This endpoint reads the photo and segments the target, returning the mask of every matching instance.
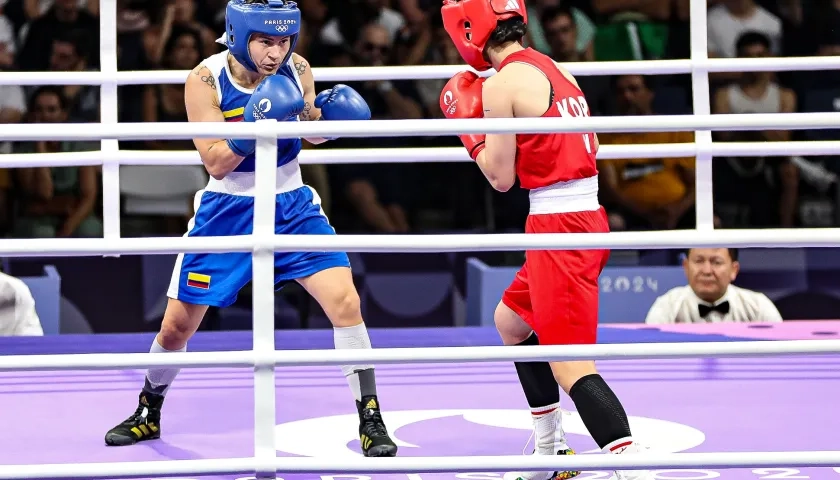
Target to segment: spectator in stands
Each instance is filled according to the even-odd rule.
[[[47,13],[50,8],[56,3],[56,0],[23,0],[24,14],[28,20],[34,20]],[[98,16],[99,6],[99,0],[75,0],[75,2],[69,2],[76,4],[79,9],[84,9],[93,16]]]
[[[674,288],[656,299],[649,311],[645,323],[650,324],[743,322],[782,322],[781,315],[773,303],[766,295],[732,285],[739,273],[738,250],[729,248],[695,248],[689,249],[683,263],[688,285]]]
[[[15,54],[17,50],[16,34],[14,25],[4,13],[3,10],[8,0],[0,0],[0,70],[10,70],[14,69],[15,61]]]
[[[188,122],[184,97],[184,86],[177,84],[166,85],[149,85],[145,87],[143,107],[143,122]],[[196,30],[174,27],[164,49],[163,68],[174,70],[192,70],[205,56],[200,34]],[[144,145],[150,149],[189,150],[194,148],[191,140],[147,140]]]
[[[335,197],[345,199],[361,218],[362,223],[378,232],[389,233],[407,232],[409,228],[408,218],[404,204],[411,183],[416,183],[409,179],[410,166],[405,164],[343,164],[331,169],[330,177],[338,182],[334,187],[338,189]],[[399,82],[386,80],[359,82],[346,82],[363,96],[370,107],[373,119],[418,119],[423,117],[423,111],[414,82],[408,81]],[[354,47],[355,56],[360,65],[371,66],[384,66],[390,57],[392,46],[389,33],[386,28],[377,23],[368,23],[361,31]],[[359,139],[347,138],[335,142],[336,147],[347,148],[384,146],[399,139]]]
[[[797,167],[787,158],[748,157],[744,158],[730,158],[713,163],[716,206],[724,224],[731,226],[776,227],[792,227],[795,221],[799,177]],[[797,98],[793,91],[778,85],[772,72],[746,72],[741,74],[738,82],[716,92],[713,103],[713,114],[744,114],[791,113],[797,110]],[[747,32],[737,39],[738,58],[761,58],[770,56],[771,40],[760,32]],[[715,137],[723,141],[789,141],[791,132],[786,130],[773,130],[756,132],[714,132]]]
[[[537,0],[527,4],[527,12],[530,19],[539,19],[540,22],[530,21],[527,29],[526,38],[529,45],[536,50],[551,56],[557,61],[561,62],[570,61],[594,61],[594,41],[596,30],[596,26],[588,16],[578,8],[570,6],[566,0]],[[563,26],[552,25],[551,32],[547,31],[548,27],[547,23],[559,21],[563,22],[562,16],[557,14],[561,12],[569,17],[571,26],[567,26],[564,21]],[[561,36],[567,38],[561,50],[552,44],[552,38],[556,39]],[[574,40],[567,39],[573,34]]]
[[[565,5],[549,7],[542,10],[539,23],[533,21],[529,25],[529,33],[531,25],[540,25],[549,49],[548,53],[555,62],[563,63],[587,61],[591,60],[591,44],[582,51],[580,48],[578,23],[575,19],[574,10]],[[604,104],[609,94],[609,77],[603,76],[580,76],[576,79],[586,98],[591,114],[596,115],[603,114],[606,108]]]
[[[196,19],[196,7],[195,0],[168,0],[160,12],[160,20],[144,31],[143,40],[146,59],[150,65],[156,66],[161,64],[167,44],[174,29],[190,29],[196,31],[201,40],[201,51],[214,54],[219,48],[215,41],[218,36],[205,25]]]
[[[750,31],[763,33],[770,41],[769,52],[775,56],[780,54],[782,35],[782,23],[780,19],[759,5],[753,0],[710,0],[709,4],[715,4],[709,9],[707,22],[708,38],[708,53],[710,57],[734,58],[738,55],[737,42],[742,34]]]
[[[663,58],[666,51],[669,28],[667,23],[671,18],[673,0],[591,0],[591,5],[596,13],[597,33],[595,39],[595,58],[600,61],[638,60]]]
[[[102,237],[102,222],[93,214],[98,192],[97,168],[93,166],[76,167],[42,167],[24,168],[17,170],[17,184],[21,195],[17,198],[19,215],[14,219],[15,236],[23,238],[70,237]],[[68,117],[68,105],[60,87],[46,86],[36,91],[30,100],[29,111],[31,123],[44,124],[66,122]],[[17,153],[42,153],[75,152],[99,150],[98,143],[71,141],[39,141],[17,143]]]
[[[431,39],[426,58],[428,64],[439,65],[460,65],[464,62],[441,23],[432,29]],[[439,105],[441,92],[448,79],[425,79],[415,81],[415,85],[422,103],[424,111],[424,118],[444,118]]]
[[[86,32],[89,38],[89,44],[99,46],[99,20],[85,8],[80,5],[80,0],[55,0],[53,5],[41,16],[31,22],[28,26],[22,46],[17,56],[17,64],[21,71],[42,71],[47,70],[49,66],[54,38],[66,35],[75,30]],[[89,67],[98,67],[98,49],[90,59]]]
[[[386,6],[387,0],[346,0],[339,8],[332,11],[334,17],[325,24],[320,33],[320,40],[326,45],[350,45],[356,42],[357,38],[366,25],[371,22],[382,27],[387,34],[389,44],[393,44],[398,34],[405,24],[405,19],[400,13]]]
[[[87,71],[92,70],[89,60],[91,55],[92,47],[89,42],[89,37],[87,32],[77,30],[54,36],[49,66],[49,70],[59,72]],[[69,106],[69,111],[68,121],[75,122],[98,122],[100,117],[100,105],[99,101],[100,87],[93,85],[67,85],[62,88],[63,94]]]
[[[609,159],[598,163],[600,187],[603,202],[609,215],[611,230],[694,228],[696,219],[694,210],[695,190],[694,159],[690,158]],[[652,107],[654,93],[643,76],[637,75],[616,76],[614,82],[617,110],[620,115],[650,115],[654,113]],[[600,133],[599,137],[600,145],[633,144],[688,143],[695,141],[691,132],[643,132],[639,133]]]
[[[0,336],[43,336],[44,332],[38,315],[35,308],[35,301],[28,286],[22,280],[0,272]]]

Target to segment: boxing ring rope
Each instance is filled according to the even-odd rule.
[[[238,251],[253,252],[253,350],[241,352],[93,355],[0,356],[0,371],[135,368],[157,366],[254,368],[254,458],[150,462],[42,465],[3,465],[0,479],[53,478],[105,478],[165,475],[250,474],[273,478],[277,472],[344,473],[474,472],[517,470],[576,470],[650,468],[828,467],[840,464],[840,451],[691,453],[615,456],[611,455],[400,458],[379,459],[277,458],[275,447],[275,367],[294,365],[338,365],[352,363],[398,363],[477,362],[550,359],[614,359],[833,354],[840,352],[840,340],[572,346],[568,347],[482,347],[324,351],[274,351],[273,252],[318,250],[423,252],[565,248],[667,248],[695,246],[747,247],[838,246],[840,229],[712,230],[711,160],[713,155],[825,155],[840,152],[840,142],[713,143],[711,130],[740,130],[838,128],[840,113],[710,116],[708,72],[822,70],[840,68],[840,57],[708,59],[706,52],[706,1],[691,0],[691,60],[578,63],[566,65],[574,75],[638,74],[692,74],[694,116],[547,119],[423,120],[349,122],[246,123],[158,124],[117,123],[117,87],[121,85],[182,84],[189,71],[117,71],[116,1],[100,4],[100,72],[0,72],[0,85],[100,85],[102,122],[92,129],[92,124],[60,124],[41,129],[26,125],[3,125],[0,140],[100,140],[101,152],[4,156],[6,167],[94,165],[103,166],[103,219],[105,235],[102,239],[0,239],[0,255],[13,256],[149,254]],[[274,236],[276,139],[285,137],[447,135],[470,133],[537,133],[560,131],[574,132],[647,131],[696,131],[694,144],[603,146],[598,158],[696,156],[697,230],[691,231],[545,235]],[[180,139],[196,138],[257,138],[256,189],[253,236],[212,238],[120,238],[120,165],[198,165],[197,153],[119,151],[117,140]],[[469,161],[462,148],[305,151],[300,154],[303,163],[431,161]],[[459,65],[446,66],[313,68],[317,81],[444,79],[465,68]]]

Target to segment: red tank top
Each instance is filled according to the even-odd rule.
[[[597,150],[593,133],[541,133],[539,134],[517,134],[516,172],[522,188],[531,190],[567,181],[597,176],[596,158]],[[546,98],[546,103],[551,102],[546,111],[540,118],[553,117],[575,118],[589,116],[588,105],[581,90],[566,78],[549,57],[530,48],[508,55],[500,66],[500,70],[510,63],[523,63],[533,66],[544,74],[550,82],[553,92],[552,98]]]

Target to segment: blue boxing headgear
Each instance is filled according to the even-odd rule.
[[[287,62],[293,51],[299,36],[301,15],[296,2],[281,0],[267,0],[267,4],[263,3],[251,3],[246,0],[229,0],[226,9],[226,36],[225,43],[233,57],[248,70],[258,73],[258,69],[251,58],[248,47],[251,36],[256,33],[272,36],[290,37],[290,45],[288,53],[281,63],[281,67]]]

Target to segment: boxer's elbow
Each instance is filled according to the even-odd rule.
[[[493,171],[492,169],[486,172],[486,177],[493,188],[498,191],[503,193],[509,191],[513,186],[515,182],[515,174],[510,174],[510,172],[503,172]]]
[[[491,186],[496,190],[503,193],[509,191],[513,186],[515,182],[513,180],[498,178],[500,177],[496,177],[490,180]]]

